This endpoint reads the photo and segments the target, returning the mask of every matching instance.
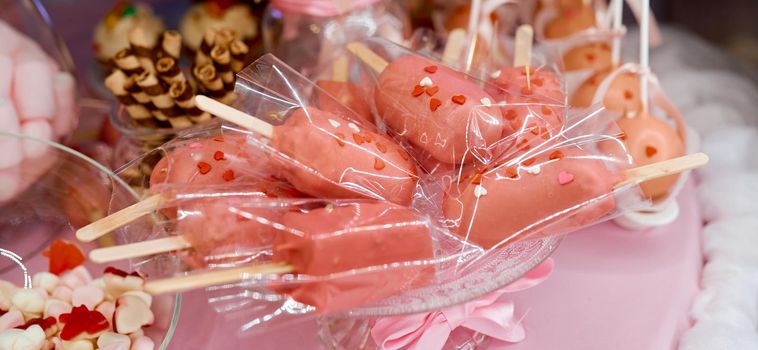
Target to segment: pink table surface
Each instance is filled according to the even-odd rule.
[[[667,226],[641,232],[624,230],[612,223],[604,223],[573,234],[566,238],[553,257],[556,263],[553,275],[541,285],[526,291],[505,295],[516,301],[517,315],[526,315],[524,321],[527,331],[527,340],[518,344],[490,344],[488,350],[541,350],[550,349],[573,350],[611,349],[618,350],[658,350],[674,348],[680,335],[690,324],[687,314],[692,300],[697,291],[702,259],[700,243],[701,219],[692,181],[679,196],[681,214],[677,221]],[[310,318],[285,328],[268,330],[262,334],[240,338],[237,334],[238,320],[229,320],[215,313],[205,301],[203,291],[184,294],[182,314],[170,349],[217,349],[248,348],[261,350],[320,349],[315,322]]]

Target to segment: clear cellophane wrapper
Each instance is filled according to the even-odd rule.
[[[379,36],[401,43],[410,33],[410,24],[406,14],[398,4],[388,0],[347,2],[348,7],[340,8],[341,4],[328,1],[315,1],[309,6],[301,4],[294,5],[297,1],[286,0],[273,3],[268,7],[264,16],[262,30],[265,49],[288,63],[297,70],[307,75],[311,75],[317,67],[330,61],[335,50],[341,50],[348,42],[374,36]],[[327,8],[336,7],[332,9],[318,9],[323,6]]]
[[[271,138],[227,125],[222,131],[226,142],[235,134],[242,138],[235,143],[271,166],[271,174],[250,172],[249,180],[198,188],[184,185],[161,185],[163,197],[157,224],[143,236],[182,235],[194,248],[174,253],[191,273],[273,263],[292,266],[285,274],[251,273],[242,281],[209,287],[206,292],[213,307],[238,321],[241,334],[290,324],[304,314],[373,317],[428,311],[470,300],[511,283],[545,259],[556,247],[562,235],[645,204],[635,183],[617,187],[631,161],[617,131],[602,110],[570,114],[561,103],[488,103],[468,109],[472,115],[460,115],[467,120],[502,118],[502,108],[519,108],[524,117],[504,137],[502,133],[490,142],[476,141],[481,129],[475,121],[465,123],[468,139],[463,148],[453,150],[457,158],[434,159],[377,118],[377,125],[359,119],[352,110],[338,104],[326,108],[320,99],[331,96],[272,56],[265,56],[238,75],[236,108],[275,125]],[[382,182],[369,182],[394,162],[380,157],[391,149],[405,152],[415,168],[410,202]],[[357,177],[328,175],[331,169],[323,164],[307,165],[312,159],[328,160],[337,165],[346,156],[360,166],[361,157],[369,157],[372,168]],[[500,95],[508,92],[466,76],[478,89]],[[307,137],[296,154],[287,149],[285,140]],[[309,194],[314,182],[332,192]],[[193,141],[176,141],[178,146],[191,147]],[[559,114],[560,123],[547,123]],[[385,167],[372,167],[381,159]],[[298,124],[291,124],[291,118],[300,118]],[[343,154],[345,149],[362,150]],[[300,178],[287,177],[300,172]],[[382,134],[389,129],[392,137]]]

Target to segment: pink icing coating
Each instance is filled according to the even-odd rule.
[[[316,209],[306,212],[287,212],[281,222],[289,229],[278,234],[275,242],[273,260],[291,263],[296,273],[314,276],[323,276],[372,266],[429,259],[433,258],[429,221],[412,210],[386,202],[369,202]],[[410,266],[390,269],[382,269],[368,273],[358,273],[328,281],[305,282],[285,291],[298,301],[315,306],[321,312],[347,309],[359,305],[364,305],[406,289],[429,283],[435,271],[432,266]]]
[[[572,148],[561,150],[563,158],[549,161],[549,154],[538,156],[530,166],[522,164],[520,168],[503,166],[490,170],[481,175],[480,185],[469,179],[457,186],[462,187],[460,194],[455,193],[458,188],[453,188],[443,204],[444,213],[447,219],[457,223],[454,231],[459,235],[480,246],[488,248],[540,221],[547,220],[550,216],[591,200],[598,201],[570,212],[566,219],[549,228],[549,232],[541,230],[545,225],[539,225],[526,231],[512,240],[538,237],[551,233],[565,233],[591,223],[615,209],[615,200],[611,193],[614,185],[620,177],[610,172],[602,161],[581,150]],[[536,174],[531,174],[526,170],[538,165],[540,171]]]
[[[156,164],[150,178],[150,189],[155,192],[171,185],[185,185],[202,186],[227,184],[231,182],[248,182],[261,179],[272,173],[270,166],[266,161],[265,157],[257,157],[251,148],[246,145],[245,135],[229,133],[225,135],[190,141],[187,145],[180,146],[172,150]],[[200,161],[210,165],[210,170],[203,175],[199,167]],[[227,175],[225,179],[223,174],[230,170],[233,174],[233,180]],[[223,152],[223,159],[217,159],[217,152]]]
[[[348,82],[325,80],[318,80],[315,84],[328,94],[324,94],[321,90],[315,89],[316,93],[317,105],[319,109],[337,114],[342,114],[345,107],[351,109],[363,123],[373,123],[370,106],[364,98],[364,94],[359,87],[352,83]]]
[[[375,92],[375,100],[377,111],[394,133],[400,135],[417,148],[428,153],[441,163],[458,164],[472,159],[467,152],[473,152],[477,149],[485,148],[500,139],[504,129],[501,112],[496,106],[486,107],[481,101],[486,98],[494,103],[495,99],[480,88],[477,83],[461,73],[452,70],[420,56],[406,55],[392,61],[379,76]],[[414,90],[426,76],[430,79],[433,86],[439,89],[432,97],[426,92],[414,97]],[[452,98],[460,95],[464,96],[465,100],[463,104],[455,103]],[[431,66],[438,67],[435,73],[426,72],[425,68]],[[435,98],[440,105],[432,112],[432,104],[436,105]]]
[[[546,128],[552,131],[560,129],[564,123],[562,107],[565,103],[565,95],[559,78],[551,71],[541,68],[530,68],[528,85],[527,80],[526,67],[508,67],[499,70],[499,76],[491,81],[502,90],[492,94],[506,101],[506,105],[501,107],[506,124],[513,131],[521,130],[525,123],[529,126],[533,123],[538,127]],[[510,105],[508,104],[530,104],[528,105]],[[502,94],[503,89],[508,94]],[[535,105],[540,103],[546,106]]]
[[[342,118],[335,114],[314,108],[301,109],[294,111],[282,125],[276,127],[270,144],[290,160],[274,159],[281,169],[281,175],[289,181],[296,189],[313,196],[324,198],[347,198],[366,197],[386,200],[401,204],[410,204],[417,182],[415,165],[402,148],[388,137],[360,124]]]

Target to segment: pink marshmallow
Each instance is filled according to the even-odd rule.
[[[0,316],[0,332],[17,327],[18,326],[24,325],[25,321],[23,315],[19,310],[14,309],[5,313],[4,315]]]
[[[13,93],[18,111],[23,120],[40,119],[53,119],[55,115],[55,98],[53,86],[53,71],[51,66],[43,60],[28,57],[24,55],[18,59],[14,75]]]
[[[33,120],[25,122],[21,126],[21,134],[43,140],[51,140],[53,137],[53,130],[48,120]],[[41,142],[33,140],[24,140],[22,143],[23,150],[25,158],[37,158],[45,154],[49,150],[49,146]]]
[[[50,297],[69,303],[71,302],[72,293],[72,289],[70,287],[63,285],[62,285],[55,288],[52,293]]]
[[[93,280],[89,272],[85,267],[81,265],[73,269],[64,273],[61,277],[61,283],[66,286],[72,289],[88,284]]]
[[[102,289],[92,286],[86,286],[76,287],[72,293],[72,305],[75,306],[85,305],[89,310],[93,309],[104,300],[104,293]]]
[[[0,47],[0,53],[12,55],[16,53],[19,49],[23,43],[24,39],[22,35],[12,27],[3,21],[0,21],[0,42],[4,43]]]
[[[115,343],[112,343],[102,347],[97,348],[100,350],[130,350],[130,346],[129,343],[119,342]]]
[[[77,115],[75,98],[76,94],[76,84],[72,75],[66,72],[56,72],[53,79],[56,109],[57,113],[53,122],[53,130],[56,137],[61,137],[70,133],[76,128],[77,122]]]
[[[10,91],[11,93],[13,74],[13,61],[11,57],[7,55],[0,54],[0,98],[10,97]]]
[[[72,309],[72,306],[66,302],[51,298],[46,301],[45,308],[43,315],[46,317],[54,317],[58,319],[60,315],[66,313],[70,313]]]
[[[154,350],[155,345],[152,339],[148,337],[144,336],[140,336],[133,340],[133,342],[130,350]]]
[[[4,136],[0,136],[0,160],[0,169],[11,167],[20,163],[23,158],[23,152],[21,142],[18,138]],[[0,130],[6,132],[19,134],[20,130],[19,119],[12,101],[6,98],[0,97]]]

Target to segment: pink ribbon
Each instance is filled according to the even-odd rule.
[[[553,269],[553,260],[549,258],[518,281],[478,299],[463,304],[452,306],[435,312],[382,318],[377,320],[371,331],[372,337],[380,349],[387,350],[437,350],[442,349],[452,332],[459,327],[463,327],[501,341],[515,343],[525,339],[525,330],[522,324],[515,317],[514,312],[515,306],[512,301],[499,299],[503,294],[521,291],[536,286],[548,278]]]
[[[329,17],[342,15],[342,14],[371,5],[380,0],[272,0],[271,5],[284,12],[296,13],[318,17]]]

